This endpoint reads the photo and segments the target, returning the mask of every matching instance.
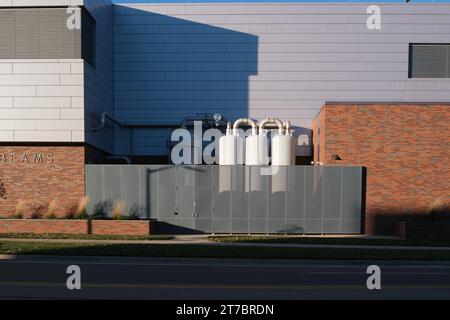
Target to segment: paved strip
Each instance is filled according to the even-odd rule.
[[[231,242],[224,242],[202,241],[189,242],[177,240],[113,240],[67,239],[26,239],[4,238],[0,238],[0,242],[25,242],[48,243],[55,243],[94,244],[145,244],[149,245],[153,244],[158,245],[206,245],[210,246],[253,247],[289,248],[315,248],[338,249],[349,249],[398,250],[422,250],[445,251],[449,251],[450,247],[424,246],[403,246],[381,245],[367,245],[317,244],[293,244],[271,243],[253,243]]]

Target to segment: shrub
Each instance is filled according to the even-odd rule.
[[[76,214],[78,209],[78,204],[74,204],[67,208],[67,209],[64,216],[65,219],[75,219]]]
[[[48,205],[47,210],[45,217],[47,219],[56,219],[57,217],[56,212],[57,208],[57,204],[56,201],[52,200]]]
[[[45,217],[46,219],[53,220],[58,218],[56,214],[57,213],[53,213],[51,214],[47,214]]]
[[[33,205],[31,209],[31,219],[41,219],[48,210],[48,206],[49,207],[47,204],[37,203]]]
[[[88,219],[89,216],[88,216],[86,211],[77,211],[76,215],[75,213],[74,219],[80,220],[84,220]]]
[[[0,199],[1,199],[5,200],[7,197],[7,192],[4,184],[2,180],[2,178],[0,178]]]
[[[19,213],[15,213],[10,217],[13,219],[22,219],[24,218],[24,214],[21,212],[17,212]]]
[[[134,204],[130,209],[127,218],[129,220],[138,220],[141,218],[142,214],[144,211],[144,207],[138,204]]]
[[[26,207],[26,203],[24,201],[20,201],[16,204],[15,211],[12,216],[12,219],[23,219],[24,215],[24,212]]]
[[[108,219],[108,214],[112,211],[113,205],[112,201],[110,200],[104,200],[106,201],[101,201],[95,204],[92,215],[90,215],[90,218],[96,220]]]
[[[89,198],[87,197],[83,197],[79,202],[71,205],[67,208],[66,209],[64,216],[65,219],[76,219],[83,220],[88,218],[87,211],[87,204],[89,200]]]
[[[119,201],[115,201],[113,206],[112,213],[112,219],[115,220],[123,220],[125,219],[124,212],[127,206],[126,202],[122,200],[117,200]]]
[[[88,217],[87,210],[87,206],[90,200],[89,197],[85,196],[81,198],[76,210],[74,218],[77,219],[87,219]]]

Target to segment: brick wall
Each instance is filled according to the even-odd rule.
[[[154,221],[144,220],[135,221],[117,220],[91,220],[91,233],[98,235],[148,235],[154,233]]]
[[[7,219],[0,219],[0,233],[29,233],[44,234],[48,233],[65,234],[88,234],[89,229],[88,226],[88,222],[85,220],[52,220],[30,219],[17,220]]]
[[[315,152],[315,161],[319,161],[326,165],[357,165],[367,167],[366,216],[366,234],[393,234],[393,221],[420,219],[430,212],[437,203],[450,203],[450,176],[448,162],[450,154],[450,105],[422,104],[326,104],[314,121],[314,146],[317,150],[317,128],[321,129],[320,156]],[[342,160],[332,160],[332,155],[338,155]]]
[[[107,235],[140,235],[145,236],[151,234],[155,234],[155,221],[151,220],[128,221],[120,220],[60,220],[55,219],[51,220],[41,219],[0,219],[0,233],[30,233],[45,234],[49,233],[64,234],[84,234]]]
[[[78,202],[85,192],[84,181],[84,146],[0,146],[0,176],[7,192],[7,200],[0,200],[0,217],[8,217],[13,214],[18,201],[25,201],[25,216],[30,215],[31,207],[37,203],[48,203],[52,200],[56,202],[58,216],[63,215],[66,208]]]

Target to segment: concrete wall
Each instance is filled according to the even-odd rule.
[[[83,87],[84,81],[83,60],[60,60],[54,59],[40,60],[9,60],[1,59],[0,64],[0,142],[84,142],[84,91]]]
[[[310,123],[325,101],[450,101],[450,79],[408,79],[408,43],[450,43],[450,4],[381,4],[382,30],[368,30],[366,25],[368,4],[303,4],[160,4],[118,5],[114,7],[115,41],[115,104],[117,118],[130,123],[155,123],[178,122],[183,117],[199,112],[218,112],[230,118],[247,116],[258,119],[275,116],[284,119],[290,119],[296,127],[297,134],[310,133]],[[166,152],[165,145],[167,131],[163,130],[135,132],[136,151],[141,154],[162,154]],[[117,151],[128,151],[128,136],[124,132],[116,138]],[[298,154],[310,154],[310,148],[299,148]]]

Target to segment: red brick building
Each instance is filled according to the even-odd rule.
[[[354,165],[367,167],[366,194],[366,234],[391,234],[393,230],[393,222],[420,218],[429,213],[437,204],[450,203],[450,173],[449,169],[450,149],[450,104],[420,104],[326,103],[313,122],[314,150],[314,161],[326,165]]]

